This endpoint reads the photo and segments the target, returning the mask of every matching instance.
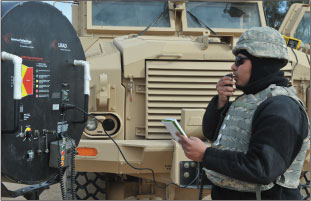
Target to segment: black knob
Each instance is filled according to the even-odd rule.
[[[115,128],[115,124],[113,120],[111,119],[105,119],[102,125],[103,125],[104,130],[106,131],[110,131],[114,129]]]

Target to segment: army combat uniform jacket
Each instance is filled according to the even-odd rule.
[[[234,185],[226,185],[228,181],[217,181],[218,172],[222,179],[227,177],[233,180],[241,181],[242,187],[244,183],[257,184],[262,187],[261,196],[262,199],[301,199],[300,194],[298,189],[292,186],[289,188],[283,186],[290,185],[291,183],[284,185],[282,183],[280,175],[284,174],[289,168],[301,150],[308,135],[308,121],[305,113],[300,107],[296,101],[287,96],[274,96],[264,99],[255,109],[251,118],[246,118],[244,122],[238,122],[241,128],[245,125],[250,124],[251,128],[249,138],[244,142],[245,139],[238,140],[239,136],[236,137],[237,143],[228,144],[221,148],[217,148],[220,139],[227,141],[228,135],[220,136],[226,131],[224,122],[230,120],[230,115],[225,115],[229,111],[224,111],[226,107],[219,110],[217,108],[217,100],[218,96],[215,96],[209,105],[204,116],[203,123],[203,131],[205,136],[210,140],[214,142],[212,147],[206,149],[203,159],[203,165],[207,170],[207,174],[211,173],[214,185],[212,191],[212,199],[256,199],[256,193],[248,190],[244,191],[236,190]]]

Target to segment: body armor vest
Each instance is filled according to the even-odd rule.
[[[270,97],[275,96],[284,95],[289,97],[296,101],[308,117],[303,106],[303,104],[296,95],[294,87],[281,87],[273,84],[264,90],[256,94],[243,95],[235,100],[230,107],[227,114],[224,119],[219,132],[218,137],[212,145],[213,148],[224,150],[228,150],[246,153],[248,149],[249,142],[251,135],[251,127],[253,116],[258,106],[265,100]],[[258,184],[241,181],[216,172],[208,169],[204,169],[209,180],[216,185],[225,188],[245,192],[256,192],[256,197],[258,192],[270,189],[274,186],[273,182],[267,185]],[[299,184],[299,180],[303,165],[310,137],[305,137],[301,150],[285,173],[277,178],[275,182],[279,185],[288,188],[297,188]],[[309,136],[310,129],[310,125],[309,123],[308,136]]]

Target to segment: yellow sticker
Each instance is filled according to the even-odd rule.
[[[22,64],[22,77],[23,79],[27,70],[27,66],[26,66]],[[22,84],[22,97],[24,97],[28,95],[25,88],[24,84]]]

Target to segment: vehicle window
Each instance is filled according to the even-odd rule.
[[[305,13],[299,25],[298,26],[294,35],[294,37],[299,39],[303,41],[304,44],[310,43],[310,12],[305,12]]]
[[[212,28],[228,28],[247,29],[252,27],[256,27],[261,26],[259,14],[258,7],[256,3],[235,3],[213,2],[187,2],[186,7],[187,11],[190,11],[194,15],[201,21],[202,21],[207,25]],[[187,14],[187,18],[188,28],[197,28],[202,26],[195,22],[189,14]]]
[[[92,24],[96,26],[132,26],[145,27],[152,23],[154,19],[158,17],[163,11],[165,7],[166,3],[164,2],[120,2],[122,1],[114,2],[108,2],[92,1]],[[170,23],[168,9],[167,12],[158,20],[159,21],[152,26],[156,27],[170,27]]]

